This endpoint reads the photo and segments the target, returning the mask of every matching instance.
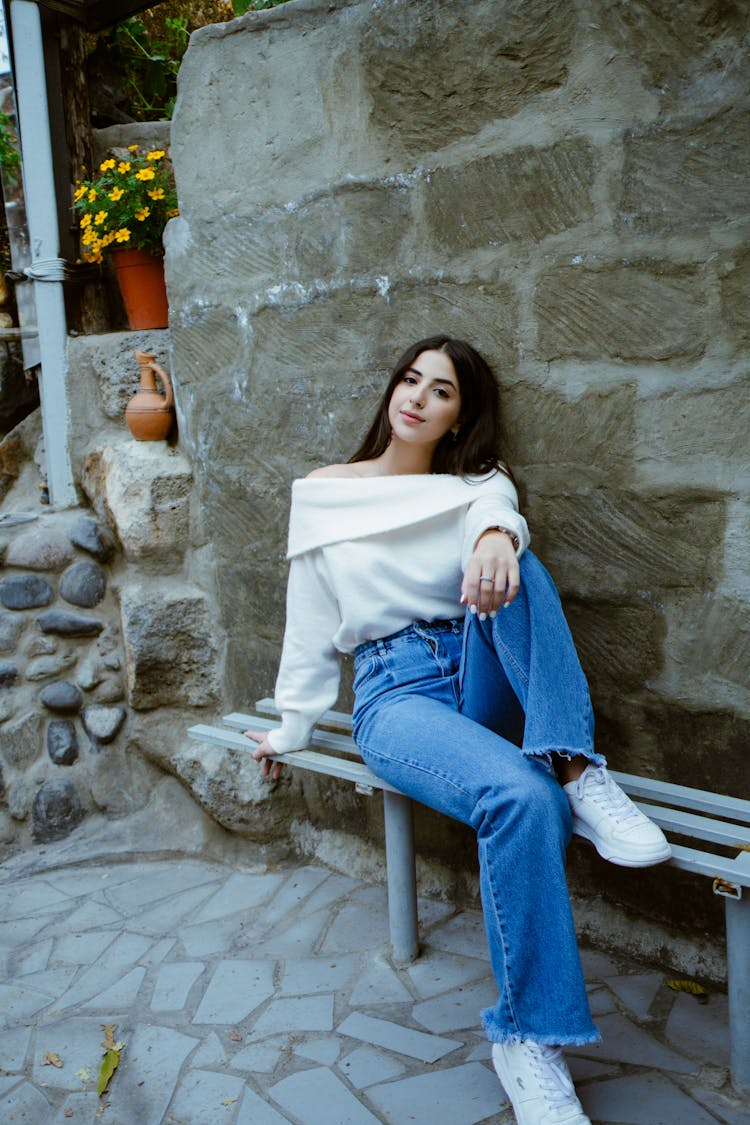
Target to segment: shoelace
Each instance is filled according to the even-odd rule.
[[[576,796],[581,797],[585,796],[601,807],[606,805],[616,820],[620,823],[632,818],[639,818],[640,814],[637,808],[602,768],[592,769],[588,767],[579,779],[576,786]]]
[[[539,1081],[539,1087],[543,1092],[549,1108],[556,1111],[569,1106],[576,1100],[575,1090],[566,1065],[562,1059],[562,1049],[551,1047],[527,1041],[526,1046],[532,1057],[534,1072]]]

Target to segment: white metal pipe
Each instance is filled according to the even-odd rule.
[[[387,867],[389,922],[393,958],[396,964],[408,964],[415,960],[419,952],[416,875],[412,800],[401,793],[384,791],[383,795],[384,803]]]
[[[59,261],[60,243],[40,12],[36,4],[28,0],[12,0],[11,6],[17,110],[21,141],[25,199],[33,270],[38,275],[34,282],[41,364],[40,391],[48,487],[52,504],[56,507],[68,507],[77,503],[69,450],[69,412],[67,388],[67,330],[63,289],[59,270],[48,268]],[[55,280],[38,280],[44,274]]]

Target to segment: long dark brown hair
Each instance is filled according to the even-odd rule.
[[[442,334],[421,340],[409,347],[398,360],[378,407],[372,423],[363,441],[348,463],[354,463],[374,459],[383,454],[391,441],[392,431],[387,412],[394,389],[417,359],[424,351],[443,351],[451,360],[458,380],[461,402],[458,433],[447,432],[435,448],[430,472],[463,476],[484,474],[498,468],[513,480],[512,471],[498,455],[500,422],[498,383],[491,367],[476,349],[464,341]]]

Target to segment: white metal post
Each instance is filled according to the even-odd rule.
[[[41,21],[37,5],[29,0],[12,0],[11,7],[18,120],[21,139],[24,186],[32,263],[29,272],[34,284],[41,363],[40,392],[48,486],[51,503],[56,507],[68,507],[77,503],[69,450],[69,413],[67,389],[67,330],[63,289],[64,263],[61,258]]]
[[[416,959],[419,949],[415,853],[413,829],[413,811],[411,798],[385,789],[383,795],[384,802],[390,935],[394,961],[398,964],[408,964]]]

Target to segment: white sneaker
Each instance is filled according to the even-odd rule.
[[[517,1125],[592,1125],[577,1097],[567,1065],[559,1048],[541,1045],[527,1038],[519,1043],[494,1043],[492,1049],[493,1064],[507,1095],[512,1103]]]
[[[671,848],[662,830],[638,809],[611,777],[605,768],[589,764],[577,780],[569,782],[563,786],[573,813],[573,832],[590,840],[603,858],[624,867],[643,867],[662,862],[671,857]]]

